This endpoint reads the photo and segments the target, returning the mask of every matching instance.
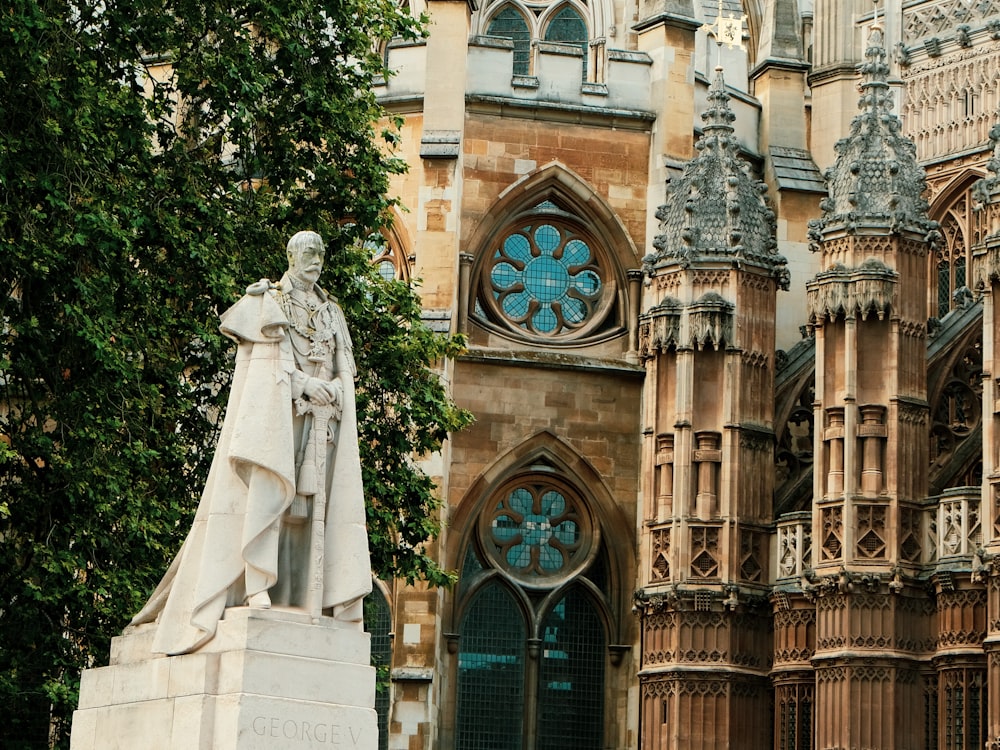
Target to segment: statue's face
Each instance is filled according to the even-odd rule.
[[[310,237],[295,250],[290,252],[288,257],[289,263],[289,273],[297,279],[308,284],[315,284],[318,280],[323,267],[325,255],[325,249],[321,240],[317,237]]]

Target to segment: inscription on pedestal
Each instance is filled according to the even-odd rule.
[[[299,720],[272,716],[259,715],[252,718],[251,727],[253,734],[261,738],[278,739],[301,743],[305,746],[326,746],[336,748],[354,748],[359,746],[362,735],[362,728],[354,726],[320,721]]]

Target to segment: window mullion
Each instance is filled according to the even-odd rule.
[[[536,750],[539,732],[538,728],[540,663],[542,642],[538,637],[533,637],[528,640],[525,652],[528,657],[525,661],[525,702],[524,725],[524,750]]]

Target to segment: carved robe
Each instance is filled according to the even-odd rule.
[[[343,390],[341,419],[331,421],[325,473],[326,499],[322,593],[323,610],[350,607],[371,591],[371,574],[357,433],[352,345],[341,309],[317,286],[315,299],[295,290],[287,274],[277,286],[263,281],[248,288],[248,294],[222,315],[220,330],[238,343],[235,371],[222,432],[191,531],[176,558],[146,605],[133,619],[132,625],[158,621],[152,651],[171,655],[193,651],[213,637],[226,607],[243,605],[248,594],[246,580],[257,580],[269,591],[274,606],[304,607],[308,582],[311,499],[295,492],[305,441],[310,439],[310,418],[297,413],[295,406],[309,377],[339,380]]]

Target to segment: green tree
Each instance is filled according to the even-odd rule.
[[[462,341],[433,334],[421,323],[419,301],[407,283],[383,280],[371,267],[364,240],[384,226],[390,211],[388,177],[404,168],[392,151],[398,135],[371,93],[373,77],[386,74],[376,46],[396,36],[415,37],[421,29],[393,0],[9,0],[0,11],[0,414],[0,745],[6,748],[46,747],[50,724],[56,745],[65,746],[81,668],[106,660],[108,643],[146,599],[185,536],[207,470],[230,369],[231,346],[218,332],[218,315],[255,279],[281,275],[284,241],[297,229],[314,228],[328,240],[326,286],[336,292],[355,332],[362,442],[373,558],[378,574],[443,583],[448,577],[427,555],[423,543],[437,531],[433,484],[407,456],[433,451],[469,418],[452,404],[433,368],[459,350]]]

